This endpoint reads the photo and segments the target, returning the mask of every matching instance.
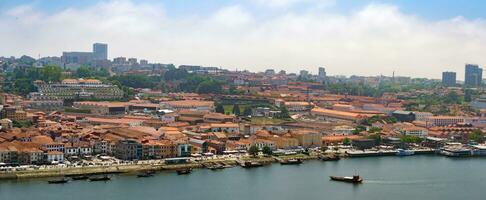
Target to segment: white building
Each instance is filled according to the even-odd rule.
[[[355,129],[355,128],[350,126],[344,125],[340,126],[337,126],[333,128],[333,133],[343,135],[347,135],[352,134]]]
[[[465,117],[459,116],[431,116],[425,118],[426,124],[427,127],[438,126],[446,126],[455,124],[460,123],[465,123],[466,119]]]
[[[47,161],[48,163],[52,163],[56,162],[63,163],[64,161],[64,153],[59,151],[51,151],[47,153]]]
[[[239,134],[240,130],[239,124],[235,123],[217,123],[219,124],[212,123],[214,124],[210,124],[210,130],[213,132],[221,132],[232,133]]]
[[[415,120],[418,121],[425,121],[426,119],[426,118],[434,116],[433,115],[433,114],[429,112],[413,112],[415,116]]]
[[[399,132],[403,135],[410,136],[424,137],[428,135],[428,129],[420,127],[414,126],[407,126],[405,127],[399,128],[398,131]]]

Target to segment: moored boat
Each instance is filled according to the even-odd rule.
[[[240,165],[244,168],[251,168],[260,167],[264,165],[258,162],[252,162],[246,161],[248,162],[244,162],[244,163]]]
[[[322,156],[321,159],[323,161],[336,161],[340,160],[340,157],[336,155],[325,155],[327,156]]]
[[[218,170],[223,169],[226,167],[223,165],[218,164],[213,166],[208,167],[208,169],[213,170]]]
[[[188,169],[182,169],[176,170],[177,174],[180,175],[190,174],[192,171],[192,169],[190,168],[186,168]]]
[[[60,178],[62,179],[58,179],[50,180],[47,182],[50,184],[63,184],[68,182],[68,179],[64,178]]]
[[[283,165],[297,165],[302,163],[304,162],[300,159],[290,159],[288,160],[284,160],[280,161],[280,164]]]
[[[445,148],[440,151],[440,154],[450,157],[467,157],[472,156],[472,150],[464,148]]]
[[[399,156],[410,156],[415,154],[415,151],[411,150],[398,149],[396,155]]]
[[[112,179],[108,176],[106,175],[98,177],[92,177],[88,179],[91,181],[108,181]]]
[[[351,177],[335,176],[330,176],[330,179],[334,181],[338,181],[352,183],[356,184],[361,183],[362,183],[363,179],[358,175],[356,175]]]
[[[139,178],[143,178],[150,177],[154,176],[154,174],[145,172],[146,173],[143,173],[137,174],[138,179]]]
[[[89,176],[83,176],[85,175],[81,176],[74,176],[70,178],[73,180],[85,180],[89,179]]]

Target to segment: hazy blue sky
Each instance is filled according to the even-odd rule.
[[[486,24],[485,20],[486,1],[478,0],[459,1],[455,0],[377,0],[373,1],[359,0],[167,0],[163,1],[147,0],[138,1],[122,0],[97,1],[25,0],[12,1],[0,0],[0,55],[60,56],[63,51],[89,51],[93,42],[105,42],[109,44],[109,57],[125,56],[142,58],[164,63],[195,64],[260,71],[266,68],[283,69],[294,72],[304,68],[316,73],[318,66],[325,66],[329,74],[389,75],[394,71],[399,75],[438,78],[443,70],[457,71],[461,79],[465,62],[486,65]]]

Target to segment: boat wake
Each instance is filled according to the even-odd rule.
[[[364,182],[368,184],[373,184],[392,185],[422,185],[433,184],[434,182],[430,180],[388,180],[370,179],[366,179]]]

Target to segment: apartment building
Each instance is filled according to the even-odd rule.
[[[105,84],[98,80],[94,79],[65,79],[59,83],[46,83],[42,81],[35,81],[34,84],[37,88],[39,93],[44,96],[53,97],[63,100],[70,99],[103,99],[110,100],[119,99],[123,98],[123,91],[118,88],[117,86],[109,84]]]

